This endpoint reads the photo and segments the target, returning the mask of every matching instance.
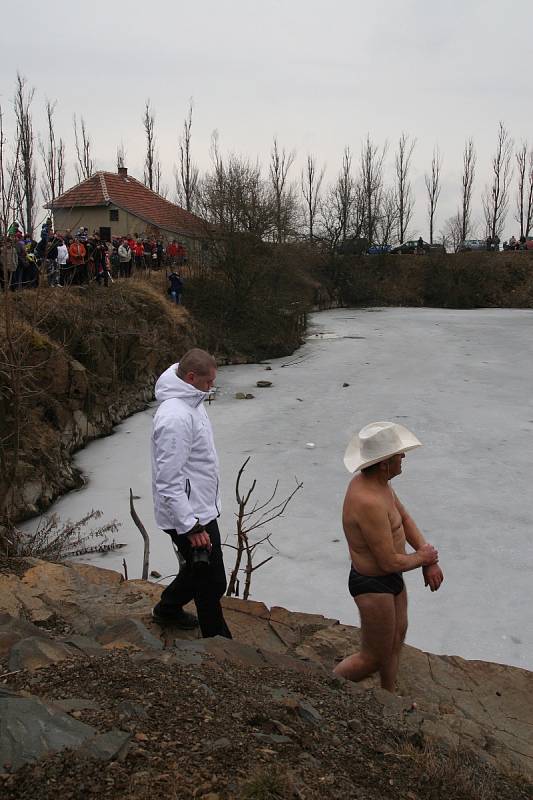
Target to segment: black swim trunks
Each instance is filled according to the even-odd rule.
[[[352,597],[366,593],[384,593],[396,595],[400,594],[404,587],[404,581],[401,573],[392,573],[381,576],[366,576],[359,573],[352,566],[349,576],[348,588]]]

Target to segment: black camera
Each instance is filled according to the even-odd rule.
[[[208,566],[210,558],[209,551],[207,547],[194,547],[192,550],[192,563],[193,567],[204,566]]]

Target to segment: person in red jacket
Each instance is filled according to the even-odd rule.
[[[177,246],[177,265],[181,266],[187,263],[187,252],[183,244],[184,243],[179,242]]]
[[[175,239],[166,247],[166,254],[168,261],[171,266],[175,266],[178,251],[178,247]]]
[[[88,283],[88,277],[87,250],[84,244],[76,237],[69,247],[69,263],[74,269],[73,271],[76,282]]]
[[[133,250],[135,261],[135,265],[136,269],[140,269],[143,267],[143,263],[144,249],[141,241],[137,239],[134,243],[131,249]]]

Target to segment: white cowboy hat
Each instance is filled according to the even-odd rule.
[[[375,422],[369,424],[360,430],[358,434],[354,435],[349,443],[344,456],[344,463],[349,472],[355,472],[363,468],[371,466],[396,454],[406,452],[422,445],[415,435],[402,425],[390,422]]]

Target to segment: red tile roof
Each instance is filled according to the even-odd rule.
[[[106,206],[112,204],[131,213],[152,225],[179,233],[202,237],[206,235],[207,225],[202,219],[158,195],[132,176],[108,172],[97,172],[89,178],[66,191],[49,206],[53,209],[66,208]]]

